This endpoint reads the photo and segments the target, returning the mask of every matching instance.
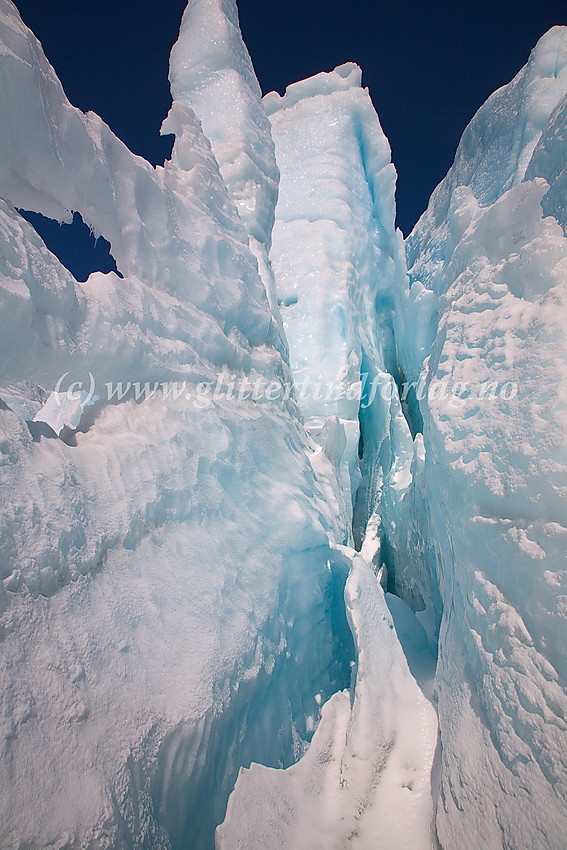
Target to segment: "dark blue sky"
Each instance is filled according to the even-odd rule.
[[[264,92],[274,89],[283,92],[287,84],[351,60],[363,66],[363,76],[390,142],[398,175],[398,223],[406,235],[428,202],[428,197],[450,165],[462,131],[478,107],[498,87],[509,81],[525,62],[537,39],[553,24],[567,24],[567,3],[563,0],[444,2],[350,0],[339,4],[328,0],[238,0],[242,30]],[[132,150],[156,164],[169,155],[171,140],[158,138],[159,127],[170,105],[167,77],[169,51],[176,38],[186,0],[51,0],[15,0],[25,22],[37,33],[73,104],[97,112]]]

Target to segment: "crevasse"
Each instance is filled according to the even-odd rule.
[[[343,781],[361,704],[353,699],[349,723],[341,719],[338,697],[328,706],[308,756],[282,776],[255,767],[241,774],[219,837],[219,846],[378,847],[429,846],[437,841],[444,847],[559,847],[567,832],[564,779],[565,697],[562,601],[565,524],[565,340],[560,328],[565,301],[564,207],[561,190],[567,154],[564,143],[565,29],[555,27],[536,46],[525,68],[481,108],[465,132],[454,164],[407,243],[408,279],[399,253],[397,275],[388,275],[379,251],[373,253],[374,278],[356,267],[375,231],[368,216],[364,224],[365,241],[356,245],[357,173],[358,158],[341,123],[344,93],[355,69],[348,65],[289,88],[285,98],[267,97],[282,177],[273,248],[276,282],[283,287],[283,312],[295,377],[309,373],[337,385],[353,361],[363,374],[397,382],[400,392],[378,393],[372,406],[366,389],[361,404],[360,485],[350,440],[339,441],[324,420],[331,413],[356,433],[351,407],[303,403],[314,438],[340,452],[335,464],[346,463],[355,503],[353,531],[358,544],[386,585],[413,608],[439,653],[434,691],[439,710],[439,749],[433,765],[434,835],[423,829],[404,834],[399,808],[389,800],[397,828],[392,832],[380,804],[392,775],[375,739],[374,795],[356,785],[352,799]],[[423,635],[402,614],[397,625],[414,673],[426,686]],[[371,293],[370,309],[358,316],[348,286],[353,281],[358,295]],[[378,346],[361,344],[367,317],[377,332]],[[267,800],[256,818],[247,814],[254,799]],[[387,596],[393,612],[406,612],[400,600]],[[392,338],[395,363],[383,356]],[[276,817],[275,827],[268,813],[282,810],[293,815]],[[383,284],[393,303],[384,310]],[[362,692],[365,671],[360,669],[357,684]],[[390,675],[384,662],[377,677]],[[415,384],[406,394],[405,379]]]
[[[437,738],[436,714],[409,671],[383,591],[369,566],[372,562],[386,584],[386,529],[380,525],[389,505],[391,517],[411,480],[407,470],[413,454],[410,432],[402,411],[395,380],[396,358],[393,330],[393,291],[405,269],[400,236],[394,232],[394,172],[389,149],[368,94],[360,86],[360,70],[351,63],[288,88],[284,97],[269,95],[263,100],[271,121],[281,179],[271,257],[290,353],[291,365],[306,426],[316,445],[314,461],[324,456],[332,461],[339,493],[333,500],[347,522],[341,554],[351,569],[346,588],[347,611],[357,647],[357,670],[351,693],[338,693],[326,707],[307,756],[283,774],[255,766],[241,773],[223,825],[217,832],[219,847],[343,847],[347,842],[364,846],[430,846],[432,806],[430,774]],[[399,598],[390,607],[414,668],[423,685],[433,676],[433,660],[424,628]],[[273,812],[283,807],[288,814],[274,825]],[[355,539],[368,561],[354,551]]]

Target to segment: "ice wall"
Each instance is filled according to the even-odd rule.
[[[200,349],[212,342],[204,358],[229,368],[243,366],[247,348],[268,342],[275,336],[265,292],[239,216],[229,198],[210,147],[194,115],[186,109],[175,127],[179,137],[173,161],[155,170],[141,158],[134,156],[95,114],[83,114],[70,105],[37,40],[23,24],[11,2],[2,0],[1,78],[3,93],[0,145],[0,190],[4,203],[2,209],[2,234],[5,246],[3,298],[6,304],[0,346],[4,373],[1,380],[11,382],[31,377],[55,383],[72,353],[76,371],[84,374],[88,367],[100,382],[125,376],[134,380],[178,376],[189,368],[200,367]],[[81,287],[50,256],[27,223],[12,208],[34,210],[62,221],[69,221],[76,210],[96,234],[104,234],[127,284],[109,275],[101,279],[95,275]],[[43,270],[46,264],[51,267],[45,280]]]
[[[261,103],[261,93],[247,49],[240,33],[236,0],[194,0],[188,4],[182,19],[179,38],[171,51],[170,68],[171,89],[174,102],[170,115],[163,124],[162,132],[168,132],[174,127],[178,111],[189,105],[196,113],[210,142],[230,197],[235,204],[249,236],[250,249],[258,261],[260,274],[265,285],[273,316],[281,338],[277,342],[285,357],[285,346],[272,271],[268,258],[278,191],[279,176],[269,122]]]
[[[459,193],[464,185],[469,187],[480,205],[484,207],[494,203],[504,192],[523,181],[532,156],[552,113],[565,94],[567,73],[564,27],[555,27],[542,37],[532,52],[526,65],[509,84],[496,91],[477,112],[464,132],[456,153],[454,163],[446,176],[432,194],[428,207],[407,240],[406,253],[411,286],[408,301],[397,310],[397,317],[402,324],[398,331],[400,359],[405,373],[411,380],[417,380],[424,357],[428,354],[437,330],[439,299],[447,290],[445,270],[456,244],[469,223],[465,215],[458,220],[450,214],[455,192]],[[532,168],[532,176],[547,176],[539,174]]]
[[[534,150],[526,172],[526,179],[541,177],[547,181],[549,188],[541,203],[544,214],[554,216],[563,226],[564,231],[567,231],[567,165],[565,161],[565,149],[567,145],[567,93],[556,107],[545,127]]]
[[[342,600],[347,570],[330,548],[342,522],[326,504],[326,480],[319,484],[309,459],[312,449],[284,387],[287,367],[249,238],[198,120],[186,105],[177,102],[168,122],[177,135],[172,161],[157,169],[131,154],[101,120],[72,108],[37,42],[9,1],[0,3],[0,79],[3,91],[0,140],[1,249],[0,253],[1,437],[0,686],[0,844],[4,847],[210,847],[240,766],[253,760],[285,767],[301,754],[312,733],[319,702],[348,685],[354,648]],[[96,273],[79,285],[48,250],[16,208],[33,209],[65,221],[77,210],[94,231],[107,237],[124,279]],[[68,416],[48,417],[41,405],[47,400],[52,412],[71,403],[73,427],[60,430]],[[322,458],[317,465],[332,479],[332,466]]]
[[[437,679],[441,751],[441,780],[437,816],[438,835],[443,848],[512,847],[559,848],[567,835],[565,736],[566,685],[565,550],[567,532],[565,491],[566,457],[566,352],[567,242],[561,225],[564,221],[563,179],[567,154],[563,140],[564,98],[567,85],[567,41],[565,28],[554,28],[538,43],[524,69],[481,108],[464,133],[454,163],[407,242],[411,289],[400,294],[396,316],[396,341],[404,374],[422,380],[423,453],[410,490],[409,546],[415,558],[395,580],[401,595],[416,585],[425,596],[437,597],[436,612],[440,625]]]
[[[361,70],[350,63],[290,86],[283,97],[274,92],[263,99],[270,118],[281,179],[271,256],[291,357],[291,363],[300,403],[310,433],[334,460],[347,504],[355,512],[354,539],[360,548],[368,527],[365,556],[379,568],[383,562],[379,552],[389,509],[383,498],[387,489],[392,500],[400,499],[408,483],[413,444],[398,400],[396,351],[393,336],[393,294],[405,272],[400,236],[396,233],[394,196],[396,173],[390,159],[390,150],[367,90],[361,88]]]

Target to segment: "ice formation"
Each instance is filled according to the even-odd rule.
[[[567,34],[558,26],[542,38],[516,79],[490,97],[465,130],[453,166],[406,243],[395,229],[395,174],[388,145],[357,65],[348,63],[263,98],[239,30],[235,0],[189,0],[169,65],[173,104],[161,131],[176,134],[171,161],[156,169],[131,153],[98,117],[71,107],[38,42],[9,0],[0,0],[0,407],[3,508],[0,518],[0,695],[0,845],[7,848],[146,848],[156,850],[326,848],[561,848],[567,839],[565,598],[567,345],[566,130]],[[68,222],[75,213],[108,241],[120,274],[97,272],[79,284],[46,247],[20,210]]]

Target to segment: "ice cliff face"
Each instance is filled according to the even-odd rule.
[[[172,161],[157,170],[131,154],[101,121],[70,106],[39,45],[10,2],[1,3],[2,147],[2,467],[2,662],[1,846],[6,847],[210,847],[240,765],[253,760],[284,767],[302,752],[319,711],[317,703],[349,684],[353,645],[342,600],[346,569],[330,548],[339,529],[308,459],[312,451],[284,384],[289,369],[249,239],[200,124],[187,104],[177,98],[168,122],[177,135]],[[95,274],[82,286],[75,282],[16,210],[31,209],[65,220],[75,210],[109,242],[123,276]],[[78,414],[84,413],[77,433],[62,426]]]
[[[415,584],[426,598],[438,596],[437,613],[440,629],[437,676],[441,753],[441,783],[436,824],[443,847],[561,847],[567,833],[565,771],[565,647],[564,596],[567,505],[565,501],[566,349],[564,329],[567,244],[564,234],[564,114],[567,83],[567,41],[564,28],[555,28],[542,38],[516,79],[488,99],[465,131],[452,168],[432,196],[429,206],[406,243],[411,288],[400,294],[396,339],[403,371],[429,388],[421,404],[425,460],[413,486],[423,494],[425,510],[412,510],[410,551],[415,557],[395,580],[400,593],[415,597]]]
[[[131,153],[99,118],[71,107],[39,44],[9,0],[0,0],[0,429],[0,477],[4,494],[0,526],[0,845],[7,848],[213,848],[223,848],[471,848],[559,848],[567,835],[565,741],[566,344],[565,138],[567,41],[563,27],[549,31],[516,78],[487,101],[465,131],[453,166],[405,245],[394,227],[395,173],[388,144],[356,65],[348,64],[262,98],[231,0],[191,0],[169,63],[173,103],[162,129],[176,135],[171,161],[156,169]],[[18,212],[29,209],[64,222],[78,211],[95,233],[105,236],[122,275],[95,273],[79,285]]]

